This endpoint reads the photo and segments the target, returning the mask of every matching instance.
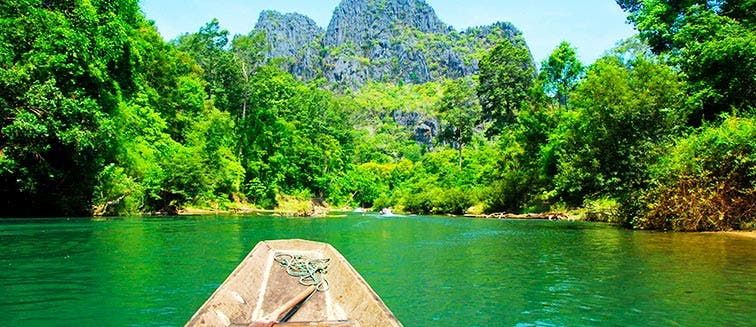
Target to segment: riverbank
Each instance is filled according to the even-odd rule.
[[[323,217],[333,210],[321,199],[301,199],[290,196],[281,196],[279,199],[279,205],[274,209],[265,209],[246,203],[233,203],[223,208],[184,207],[176,210],[176,215],[219,215],[223,214],[240,215],[238,214],[257,215],[288,216],[295,217]]]
[[[220,209],[216,209],[200,208],[191,207],[183,208],[178,210],[178,215],[198,215],[221,214],[225,215],[236,214],[249,214],[266,213],[270,213],[270,210],[259,209],[254,207],[248,207],[244,207],[236,208]]]
[[[335,212],[341,213],[351,211],[351,207],[334,209],[321,201],[300,201],[289,199],[283,205],[275,209],[263,209],[246,204],[236,204],[233,208],[217,209],[187,207],[178,210],[178,215],[186,216],[199,215],[245,215],[268,216],[313,217],[326,217]],[[488,219],[546,220],[586,221],[616,223],[611,220],[612,215],[602,211],[598,212],[590,211],[587,215],[585,210],[566,213],[562,212],[536,213],[519,214],[509,213],[475,214],[466,214],[463,216],[469,218]],[[707,233],[724,234],[735,237],[756,240],[756,230],[748,231],[724,231],[702,232]],[[595,219],[595,217],[601,217],[606,219]]]
[[[748,239],[755,240],[756,240],[756,231],[727,231],[725,232],[710,232],[713,233],[720,233],[735,237]]]
[[[494,213],[490,214],[479,214],[481,215],[467,214],[463,216],[473,218],[496,219],[529,219],[552,220],[577,220],[577,218],[569,215],[565,213],[531,213],[525,214],[503,213]]]

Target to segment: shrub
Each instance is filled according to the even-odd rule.
[[[308,217],[316,214],[315,204],[313,202],[312,196],[307,190],[300,190],[291,195],[278,195],[277,200],[278,206],[275,211],[286,216],[297,217]]]
[[[94,205],[93,215],[104,215],[108,216],[123,215],[132,215],[138,213],[143,205],[143,190],[141,185],[125,173],[125,169],[114,164],[110,164],[103,169],[97,177],[97,183],[94,189],[93,203]]]
[[[756,141],[756,121],[752,119],[730,117],[725,119],[721,125],[716,127],[705,127],[698,133],[678,141],[657,164],[650,168],[652,182],[649,191],[639,199],[642,212],[633,219],[632,224],[637,228],[666,229],[682,231],[724,230],[753,228],[756,217]]]
[[[527,171],[519,170],[511,170],[501,174],[500,180],[494,182],[484,196],[485,204],[489,212],[518,212],[524,207],[527,202],[529,193],[532,191],[532,177]]]
[[[579,212],[581,219],[585,221],[619,223],[619,203],[616,199],[604,197],[598,199],[584,201],[583,207]]]

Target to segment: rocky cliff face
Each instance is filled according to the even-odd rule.
[[[428,59],[423,52],[415,46],[418,42],[417,36],[421,34],[440,35],[446,33],[444,25],[437,17],[434,11],[424,1],[410,0],[345,0],[337,7],[327,30],[323,44],[329,50],[324,59],[324,76],[330,81],[346,87],[356,87],[368,80],[404,81],[414,83],[424,83],[432,79],[428,66]]]
[[[321,41],[325,31],[310,18],[296,13],[284,14],[274,11],[263,11],[260,15],[255,29],[266,33],[268,47],[267,58],[278,58],[283,59],[284,68],[292,74],[305,80],[310,80],[320,75],[322,60],[320,55]]]
[[[370,81],[418,83],[471,75],[478,72],[478,59],[503,38],[512,38],[522,34],[510,23],[500,23],[459,32],[441,22],[431,7],[423,0],[343,0],[336,9],[327,30],[318,27],[310,18],[297,14],[282,14],[270,11],[262,12],[255,28],[266,32],[270,47],[269,58],[283,58],[283,67],[301,79],[308,80],[321,76],[338,88],[357,88]]]
[[[437,17],[433,9],[423,1],[413,0],[344,0],[336,8],[327,30],[324,45],[328,47],[336,47],[349,43],[360,46],[372,45],[373,41],[386,44],[390,43],[390,38],[396,34],[398,28],[405,26],[412,27],[423,33],[433,33],[440,34],[445,32],[445,26]]]

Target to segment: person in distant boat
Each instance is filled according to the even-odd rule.
[[[380,210],[380,214],[383,215],[392,215],[392,212],[390,208],[384,208]]]

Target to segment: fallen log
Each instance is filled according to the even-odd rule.
[[[497,213],[478,215],[465,215],[468,217],[480,218],[493,219],[530,219],[553,220],[572,220],[567,214],[563,213],[538,213],[518,214],[502,212],[501,213]]]

